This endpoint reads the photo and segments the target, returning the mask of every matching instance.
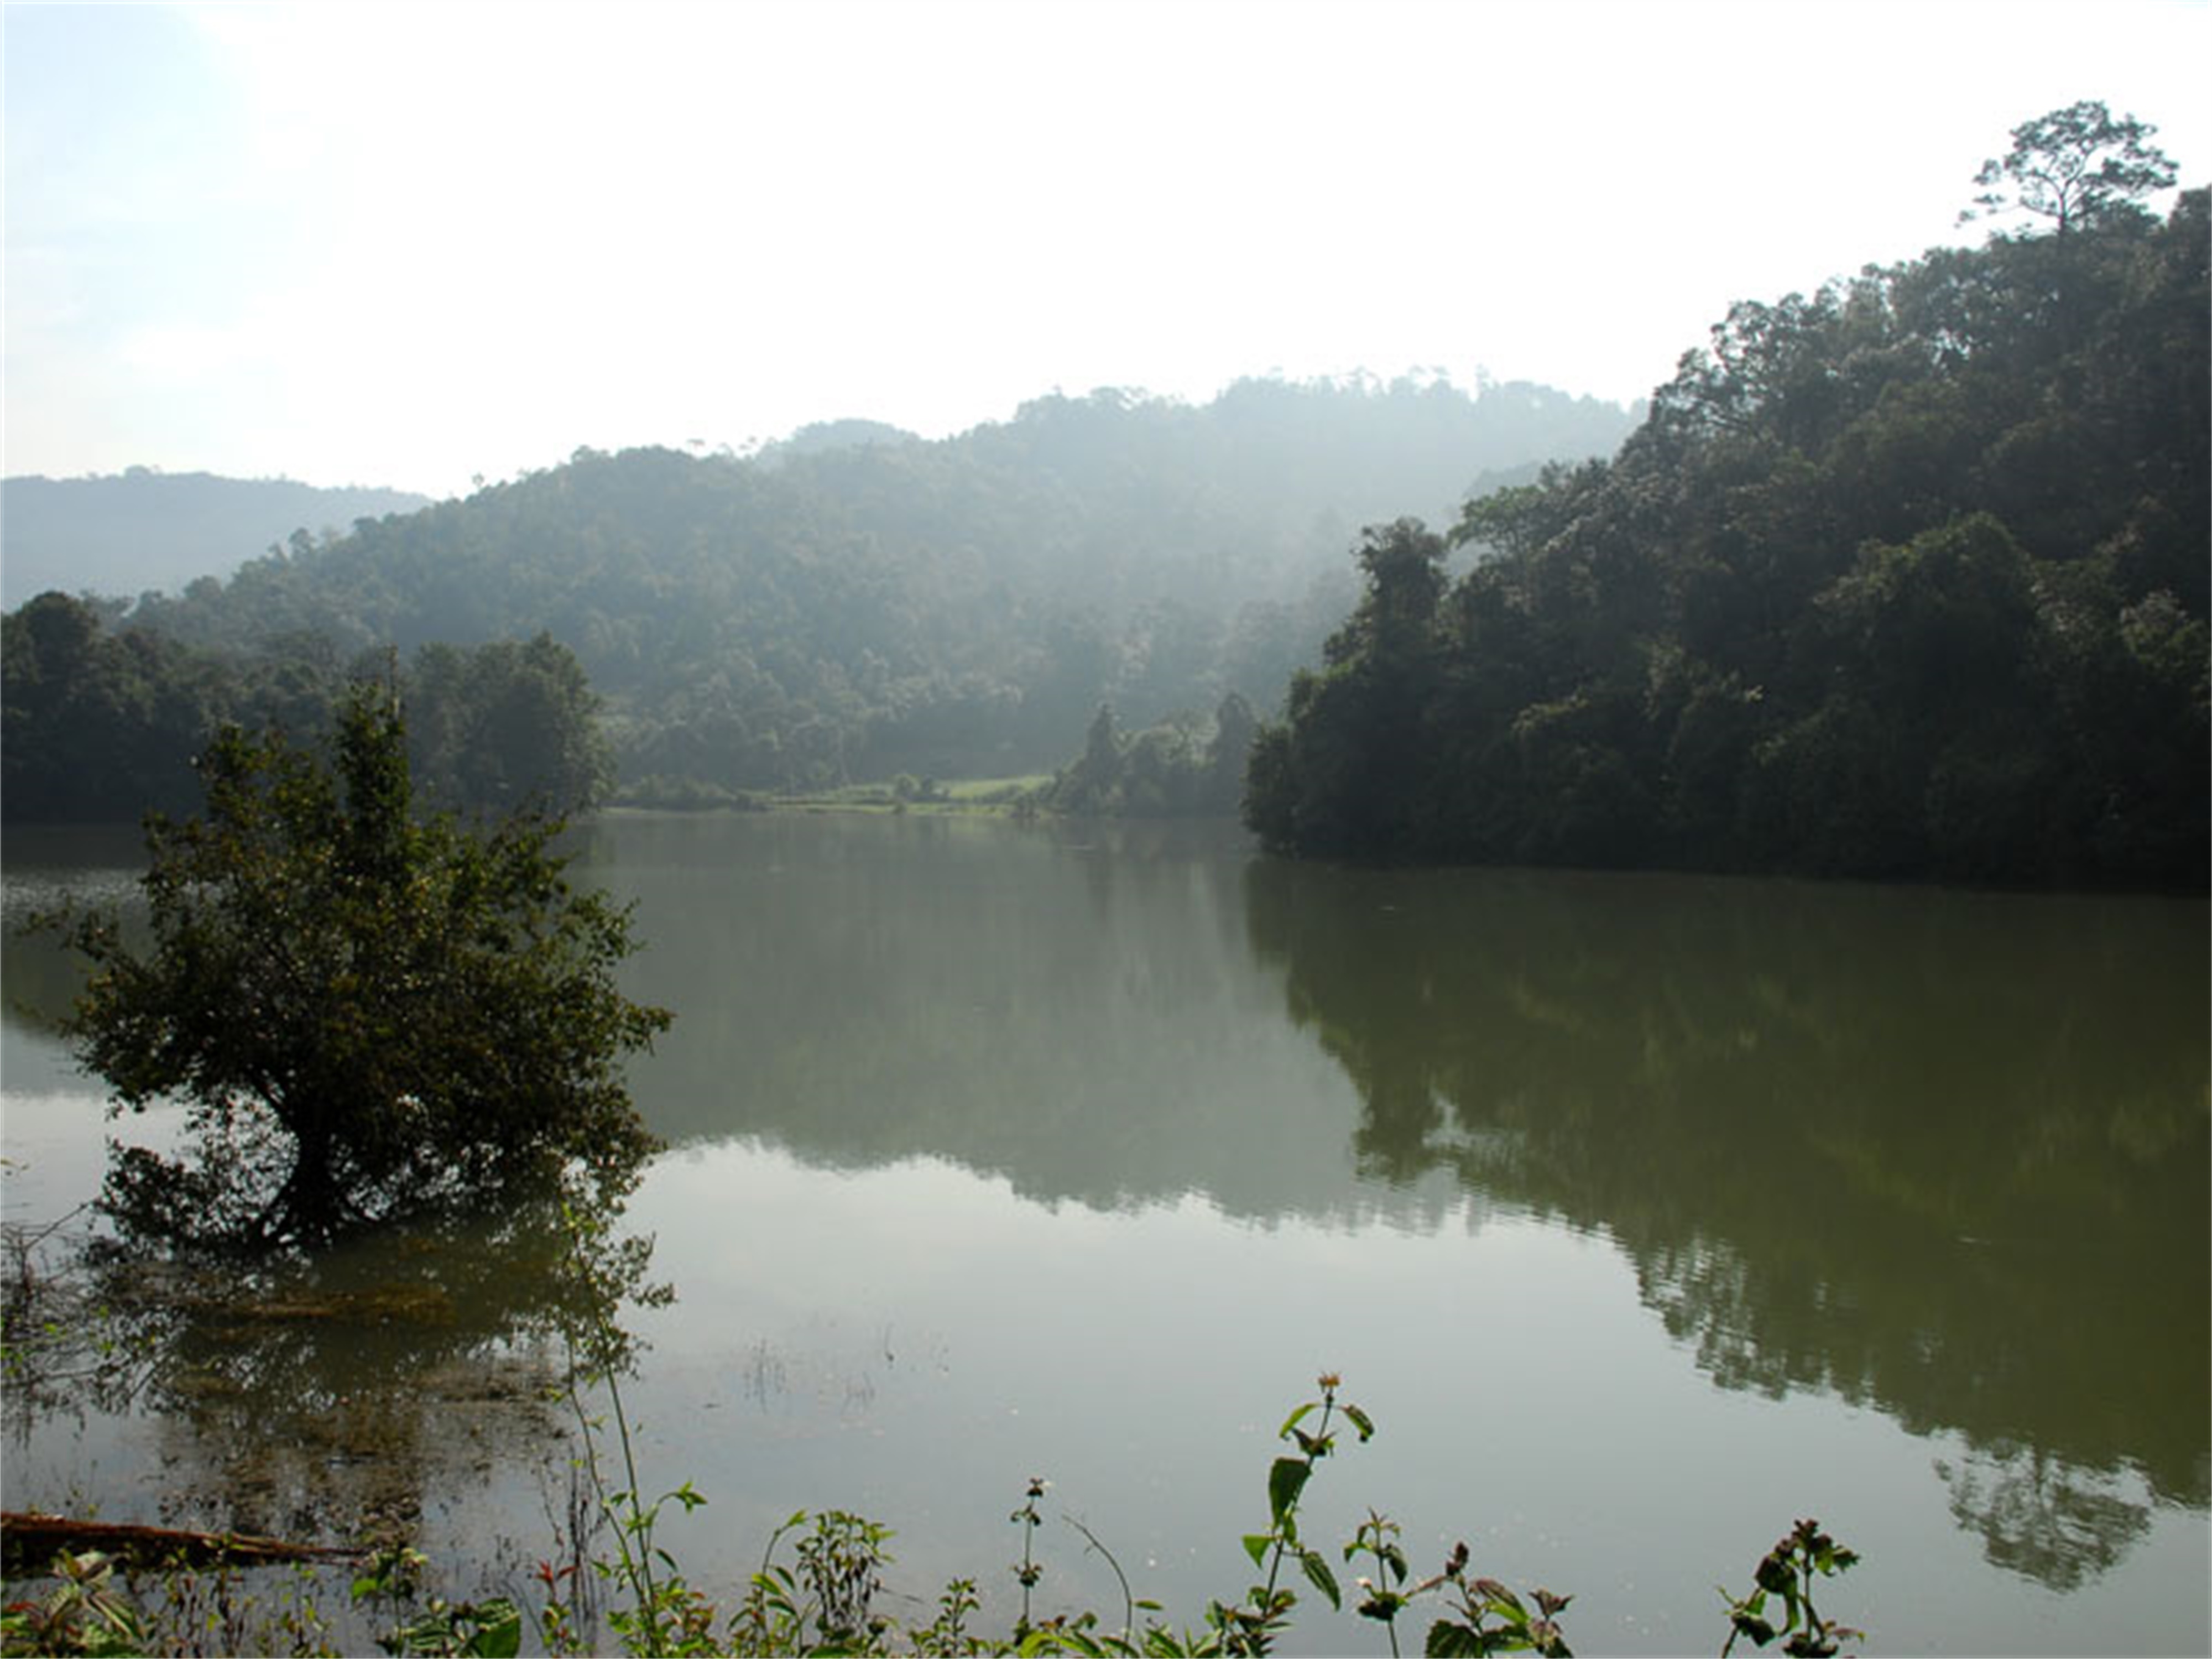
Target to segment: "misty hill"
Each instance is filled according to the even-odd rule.
[[[227,576],[246,560],[304,529],[312,536],[349,527],[357,519],[411,512],[430,504],[428,497],[393,489],[360,488],[325,489],[289,480],[240,480],[201,472],[171,474],[137,466],[120,475],[55,479],[34,475],[11,477],[0,483],[0,605],[11,610],[45,591],[134,596],[149,590],[175,592],[198,576]]]
[[[312,635],[349,652],[550,635],[574,650],[607,704],[621,773],[746,789],[807,786],[902,771],[951,776],[1038,768],[1060,758],[1105,698],[1137,722],[1213,703],[1231,689],[1269,708],[1351,599],[1349,548],[1361,524],[1410,509],[1453,513],[1477,483],[1540,463],[1607,454],[1634,426],[1630,410],[1522,383],[1461,389],[1438,378],[1389,383],[1243,381],[1202,406],[1114,390],[1033,401],[1010,420],[930,442],[867,422],[831,422],[756,458],[580,451],[566,464],[407,515],[368,520],[325,545],[302,541],[249,562],[228,580],[140,601],[127,624],[196,647],[264,655]]]
[[[860,418],[848,418],[811,423],[796,430],[787,437],[763,446],[752,456],[757,465],[769,465],[791,456],[881,444],[900,444],[922,441],[916,434],[888,423]]]

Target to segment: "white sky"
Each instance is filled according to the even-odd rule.
[[[453,493],[592,447],[765,440],[811,420],[865,415],[935,435],[1007,416],[1029,397],[1111,384],[1203,400],[1239,374],[1486,371],[1624,401],[1648,393],[1737,298],[1765,299],[1984,233],[1954,226],[1978,167],[2019,122],[2086,97],[2149,121],[2189,185],[2212,176],[2212,0],[1665,3],[1235,0],[522,4],[380,3],[223,8],[5,5],[5,472],[70,476],[137,465]]]

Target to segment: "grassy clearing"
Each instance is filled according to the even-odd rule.
[[[943,781],[902,777],[894,781],[851,784],[834,788],[763,798],[771,809],[813,811],[857,811],[947,815],[993,815],[1016,811],[1026,798],[1052,780],[1049,773],[1012,777]]]
[[[775,811],[987,815],[1018,813],[1029,800],[1054,780],[1050,773],[1035,773],[1016,776],[939,781],[903,775],[893,780],[852,783],[834,787],[786,793],[739,792],[686,781],[652,777],[619,789],[611,805],[616,808],[656,811]]]

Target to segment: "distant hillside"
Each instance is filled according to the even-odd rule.
[[[789,437],[763,446],[751,457],[757,465],[771,465],[794,456],[817,454],[838,449],[920,442],[919,435],[896,426],[864,418],[847,418],[811,423],[794,431]]]
[[[322,489],[289,480],[240,480],[201,472],[170,474],[135,466],[120,476],[54,479],[35,475],[8,477],[0,486],[0,605],[11,610],[46,590],[134,598],[147,591],[179,592],[198,576],[227,577],[240,565],[304,529],[313,537],[349,530],[356,520],[412,512],[431,504],[426,496],[386,489]]]
[[[1182,709],[1211,710],[1230,690],[1267,710],[1351,599],[1359,526],[1408,510],[1454,514],[1475,483],[1538,463],[1608,455],[1634,426],[1630,410],[1521,383],[1466,388],[1412,377],[1390,383],[1242,381],[1203,406],[1115,390],[1032,401],[1009,420],[934,441],[860,422],[810,429],[763,458],[580,451],[565,464],[405,516],[367,521],[336,540],[252,558],[228,580],[137,605],[128,626],[221,653],[264,653],[312,634],[339,652],[551,635],[574,650],[607,703],[622,775],[744,789],[808,787],[856,777],[983,775],[1053,764],[1078,740],[1103,699],[1136,726]]]

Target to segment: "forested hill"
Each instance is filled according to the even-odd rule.
[[[2044,234],[2003,234],[1774,303],[1741,303],[1655,396],[1648,418],[1613,460],[1562,469],[1468,507],[1448,537],[1410,519],[1370,532],[1359,551],[1367,592],[1290,696],[1287,720],[1257,734],[1247,781],[1248,821],[1279,850],[1441,860],[1649,865],[2011,883],[2118,883],[2202,889],[2208,862],[2208,587],[2212,587],[2212,358],[2207,192],[2195,189],[2162,221],[2128,201],[2057,198]],[[1480,556],[1457,580],[1443,566],[1454,543]]]
[[[566,464],[416,513],[362,524],[337,541],[276,550],[219,582],[142,601],[120,625],[229,653],[264,654],[317,636],[346,656],[363,647],[532,637],[544,630],[574,650],[605,704],[620,775],[745,789],[807,786],[901,772],[969,775],[1049,766],[1078,738],[1103,699],[1138,722],[1214,704],[1231,689],[1269,708],[1354,592],[1342,553],[1363,522],[1416,505],[1449,514],[1475,489],[1612,450],[1635,424],[1631,411],[1518,382],[1466,391],[1437,378],[1390,383],[1243,381],[1201,406],[1109,391],[1033,401],[1009,421],[930,442],[866,422],[814,428],[753,458],[580,452]]]
[[[114,476],[55,479],[33,475],[11,477],[0,483],[0,605],[12,610],[45,591],[134,597],[148,590],[179,591],[196,578],[226,576],[248,560],[303,532],[311,538],[350,527],[356,520],[413,511],[430,504],[427,496],[387,489],[320,488],[287,479],[242,480],[197,473],[164,473],[141,467]]]

